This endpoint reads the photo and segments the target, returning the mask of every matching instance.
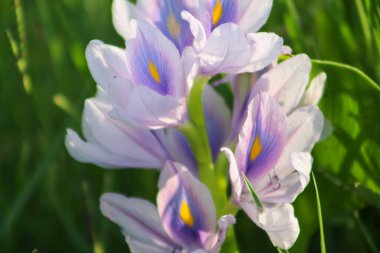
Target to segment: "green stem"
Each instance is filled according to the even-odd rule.
[[[190,123],[180,128],[180,131],[187,137],[197,162],[198,168],[199,178],[209,189],[213,197],[218,215],[220,215],[223,208],[227,200],[224,190],[218,187],[214,164],[212,154],[209,143],[206,127],[203,111],[202,96],[204,87],[209,79],[205,77],[199,77],[195,80],[188,99],[188,112],[190,120]]]
[[[312,60],[311,60],[313,64],[324,66],[329,66],[343,69],[348,70],[357,74],[362,78],[368,82],[374,88],[379,91],[380,91],[380,85],[378,84],[361,70],[357,68],[350,65],[345,64],[331,61],[320,60],[314,59]]]
[[[319,195],[317,183],[313,172],[311,173],[315,189],[316,194],[317,206],[318,218],[320,230],[320,241],[321,253],[326,253],[325,239],[324,234],[323,222],[321,205]]]

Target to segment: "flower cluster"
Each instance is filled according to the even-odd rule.
[[[98,85],[98,95],[85,101],[82,126],[85,140],[72,130],[67,130],[66,145],[69,152],[76,160],[106,168],[154,168],[161,171],[158,184],[157,207],[149,202],[138,198],[128,198],[116,193],[107,193],[102,196],[100,208],[103,214],[121,227],[132,252],[218,252],[226,239],[229,226],[236,222],[233,215],[241,208],[258,226],[266,231],[274,245],[283,249],[291,248],[298,236],[300,229],[291,204],[307,185],[312,165],[311,151],[315,143],[321,139],[325,119],[317,107],[322,94],[326,77],[323,73],[314,78],[309,85],[311,61],[304,53],[290,58],[291,49],[283,45],[282,38],[273,33],[257,32],[267,20],[272,6],[272,0],[138,0],[136,5],[124,0],[114,0],[112,9],[114,26],[127,45],[124,49],[91,40],[86,50],[86,57],[91,74]],[[224,99],[213,87],[221,84],[230,86],[234,99],[231,111]],[[228,200],[226,184],[231,183],[232,193]],[[211,78],[222,73],[222,79],[212,82]],[[279,61],[281,55],[289,55],[287,60]],[[229,163],[222,163],[226,155]]]

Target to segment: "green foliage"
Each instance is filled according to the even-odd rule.
[[[95,84],[87,68],[84,54],[87,43],[92,39],[100,39],[108,43],[123,46],[123,41],[113,29],[110,8],[112,0],[63,0],[59,1],[39,0],[1,0],[0,5],[0,241],[0,252],[125,252],[129,251],[118,227],[101,216],[98,206],[99,195],[106,191],[114,191],[155,201],[155,196],[158,173],[154,171],[120,170],[109,171],[76,162],[67,153],[64,146],[65,128],[70,127],[79,130],[81,121],[80,117],[85,98],[93,96],[95,92]],[[328,74],[328,80],[321,108],[326,117],[331,121],[334,129],[333,135],[317,145],[314,151],[314,168],[323,209],[326,245],[327,252],[378,252],[380,239],[379,213],[380,203],[380,92],[355,73],[334,67],[315,65],[315,74],[323,70]],[[352,0],[346,1],[324,0],[276,0],[270,20],[263,30],[275,32],[284,37],[286,44],[292,47],[295,53],[306,52],[311,58],[341,62],[360,68],[379,85],[380,81],[380,9],[378,0]],[[301,234],[291,252],[320,252],[317,207],[314,190],[310,185],[295,203],[295,210],[300,222]],[[240,252],[277,252],[265,234],[240,211],[236,228]]]

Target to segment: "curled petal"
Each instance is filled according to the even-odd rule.
[[[102,194],[100,208],[103,214],[121,227],[124,235],[132,240],[151,247],[155,247],[165,249],[169,252],[177,246],[171,239],[164,230],[159,216],[156,207],[149,202],[141,199],[133,198],[127,198],[119,194],[111,193]]]
[[[240,169],[238,167],[235,156],[234,155],[230,149],[224,147],[220,150],[225,153],[229,161],[229,175],[231,182],[234,195],[237,199],[239,199],[242,193],[243,189],[243,180],[242,178]]]
[[[190,30],[194,38],[193,46],[194,48],[197,52],[201,50],[205,45],[207,40],[206,33],[206,32],[201,22],[188,12],[186,11],[182,11],[181,15],[183,19],[189,23]]]
[[[292,205],[288,204],[278,205],[270,207],[266,207],[260,212],[258,212],[257,207],[251,202],[245,202],[240,204],[244,210],[251,219],[255,223],[260,227],[267,233],[271,240],[274,246],[287,250],[287,249],[291,248],[297,239],[300,232],[300,230],[297,218],[294,215],[294,210]]]
[[[171,162],[167,162],[165,166],[159,182],[160,190],[157,198],[158,210],[162,220],[164,228],[172,238],[187,250],[192,251],[199,249],[209,250],[213,239],[216,225],[216,212],[211,195],[206,186],[205,186],[195,178],[191,174],[185,167],[177,163]]]
[[[317,106],[323,94],[324,89],[327,77],[325,73],[323,72],[318,75],[311,81],[310,85],[306,91],[300,103],[300,106],[314,105]]]

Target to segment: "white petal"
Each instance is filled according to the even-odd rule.
[[[248,33],[253,32],[257,32],[265,23],[268,18],[273,4],[273,0],[240,0],[240,8],[239,19],[238,23],[244,32]]]
[[[124,50],[113,46],[107,45],[98,40],[94,40],[89,43],[86,49],[86,58],[89,69],[95,81],[101,86],[106,89],[110,85],[112,84],[115,76],[122,77],[127,77],[127,69]]]
[[[239,73],[248,72],[253,72],[258,71],[263,69],[269,65],[279,57],[282,52],[283,46],[283,39],[277,35],[273,33],[251,33],[246,36],[250,44],[251,49],[250,60],[248,64],[239,71]]]
[[[311,153],[302,152],[298,153],[292,153],[290,156],[290,161],[289,168],[278,168],[278,173],[284,174],[285,169],[288,174],[278,179],[278,188],[267,187],[262,191],[258,193],[262,201],[268,203],[276,203],[280,204],[287,203],[292,203],[297,197],[306,187],[310,180],[310,173],[312,166],[312,158],[310,154]],[[270,184],[270,180],[267,181],[266,184]]]
[[[287,113],[293,110],[298,104],[304,93],[306,87],[308,83],[311,69],[311,62],[307,55],[301,54],[277,65],[277,66],[261,76],[256,83],[252,92],[252,96],[264,91],[268,93],[278,101],[283,107]]]
[[[208,38],[206,44],[199,55],[201,70],[204,74],[212,75],[223,72],[232,74],[237,73],[249,62],[251,54],[251,48],[243,32],[239,29],[237,25],[232,23],[226,23],[219,26],[215,29],[213,31]]]
[[[240,204],[244,210],[251,219],[260,227],[265,230],[274,245],[275,246],[286,250],[292,247],[298,237],[300,230],[297,218],[294,215],[294,210],[291,204],[287,204],[270,207],[264,207],[263,212],[258,212],[256,206],[252,203],[245,202]]]

